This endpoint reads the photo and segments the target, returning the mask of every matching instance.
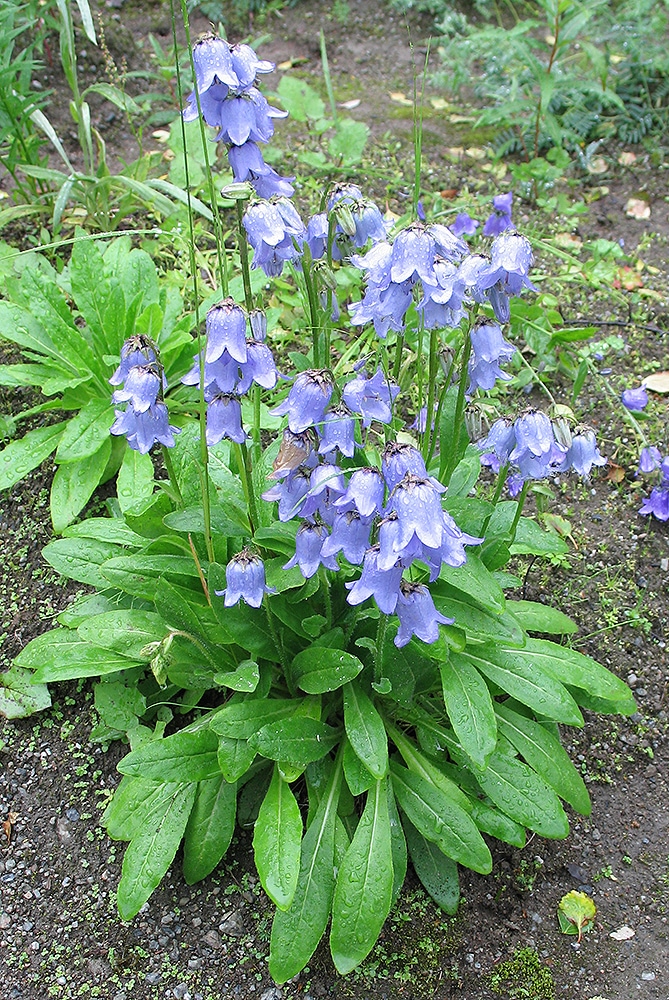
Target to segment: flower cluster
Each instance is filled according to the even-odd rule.
[[[350,458],[355,452],[355,417],[367,428],[374,419],[387,424],[392,418],[392,404],[399,389],[386,382],[381,369],[370,377],[360,373],[342,389],[343,404],[330,408],[335,386],[328,371],[314,370],[298,375],[285,402],[273,412],[287,415],[288,423],[272,476],[279,481],[262,495],[265,500],[278,502],[278,520],[302,519],[296,535],[295,553],[285,568],[298,567],[307,580],[321,567],[337,572],[339,553],[352,565],[363,565],[360,579],[347,583],[349,604],[356,605],[372,596],[383,614],[397,613],[400,624],[395,640],[397,646],[405,645],[413,634],[427,642],[437,641],[439,623],[451,622],[438,612],[427,587],[405,578],[404,573],[415,561],[426,567],[431,581],[438,577],[443,563],[457,567],[466,561],[464,546],[481,541],[461,532],[440,501],[445,487],[429,476],[422,455],[409,444],[387,444],[380,469],[372,466],[344,470],[337,462],[337,454]]]
[[[202,364],[204,368],[204,396],[207,403],[206,434],[207,444],[211,446],[226,438],[238,443],[245,441],[247,436],[242,425],[241,398],[254,383],[266,389],[272,389],[276,384],[278,375],[271,350],[263,341],[266,330],[263,313],[255,313],[249,318],[253,337],[246,338],[247,321],[246,312],[231,299],[227,299],[209,309],[206,319],[206,345],[203,359],[196,354],[192,370],[181,379],[185,385],[200,385]]]
[[[526,481],[540,479],[573,469],[582,477],[588,477],[593,466],[603,466],[607,460],[599,453],[594,432],[589,429],[578,429],[573,435],[567,426],[561,423],[556,425],[542,411],[530,410],[515,421],[501,418],[494,423],[485,439],[478,442],[479,449],[483,452],[481,462],[497,473],[503,468],[510,470],[507,485],[512,496],[517,495]]]
[[[328,199],[327,211],[314,215],[309,221],[306,234],[306,240],[313,260],[321,259],[327,253],[331,216],[334,223],[332,250],[332,259],[341,260],[349,256],[352,248],[362,249],[370,240],[373,244],[385,239],[387,234],[387,226],[377,205],[372,201],[363,197],[361,190],[356,185],[345,184],[336,186]]]
[[[509,318],[509,296],[520,294],[523,287],[533,288],[528,276],[534,258],[528,239],[509,229],[493,241],[490,259],[480,254],[467,255],[467,246],[448,228],[437,224],[429,226],[416,222],[396,235],[392,244],[387,240],[379,241],[365,256],[352,256],[352,262],[366,274],[366,289],[363,299],[350,307],[353,326],[373,323],[378,336],[384,339],[390,329],[401,332],[416,288],[422,288],[422,296],[417,305],[426,329],[457,326],[465,315],[465,304],[489,302],[499,322],[507,322]]]
[[[122,386],[112,394],[112,403],[127,403],[125,410],[115,410],[116,419],[109,431],[114,435],[125,435],[131,448],[143,454],[148,453],[154,443],[158,442],[168,447],[174,446],[174,433],[179,433],[178,429],[170,425],[168,411],[162,398],[166,385],[156,346],[146,337],[139,335],[130,338],[124,343],[121,353],[121,362],[109,381],[114,386]]]
[[[638,513],[644,515],[651,514],[660,521],[669,521],[669,454],[663,458],[657,447],[652,446],[642,449],[640,456],[639,471],[645,474],[649,474],[659,470],[661,477],[660,484],[652,488],[650,495],[645,499]]]
[[[267,143],[275,131],[272,119],[285,117],[287,113],[272,107],[254,85],[258,74],[273,72],[274,63],[258,59],[253,49],[245,44],[230,45],[227,41],[208,33],[193,47],[193,62],[195,70],[195,88],[188,98],[183,114],[185,122],[198,118],[198,104],[205,122],[218,130],[217,140],[226,143],[235,182],[249,182],[260,197],[267,198],[278,195],[290,197],[294,191],[289,178],[282,177],[264,161],[258,143]]]

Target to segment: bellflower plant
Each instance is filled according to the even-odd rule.
[[[269,140],[274,114],[256,89],[256,77],[271,68],[250,49],[207,35],[194,49],[195,85],[184,115],[202,113],[256,191],[247,205],[238,202],[234,263],[243,278],[244,302],[236,302],[222,286],[188,349],[195,362],[167,405],[158,352],[153,345],[127,344],[113,379],[119,409],[112,433],[125,434],[138,453],[161,441],[164,462],[147,476],[139,456],[122,479],[111,519],[92,518],[45,548],[45,558],[59,572],[96,589],[68,607],[56,628],[31,642],[15,661],[48,698],[45,682],[100,673],[117,710],[106,717],[101,696],[97,739],[128,738],[131,749],[118,766],[123,778],[103,816],[110,837],[129,841],[118,891],[119,914],[128,922],[138,914],[170,866],[182,842],[183,874],[189,885],[210,875],[226,854],[235,828],[238,792],[254,825],[253,850],[261,885],[275,905],[268,969],[278,984],[303,970],[329,926],[330,951],[337,970],[346,975],[369,954],[401,889],[409,862],[440,906],[459,894],[458,865],[486,874],[493,864],[485,833],[522,849],[527,833],[564,838],[570,829],[562,801],[585,816],[591,811],[586,786],[561,746],[557,725],[583,726],[582,708],[629,715],[636,707],[627,686],[590,658],[545,636],[574,632],[576,626],[558,610],[505,594],[508,558],[565,554],[566,542],[523,511],[533,480],[572,468],[584,476],[603,463],[591,430],[567,430],[538,409],[497,420],[480,443],[469,440],[465,410],[503,374],[513,349],[502,328],[509,298],[531,290],[531,243],[510,228],[494,236],[488,256],[473,253],[448,227],[412,218],[391,229],[356,185],[324,192],[325,218],[305,227],[280,180],[263,171],[258,143]],[[296,289],[297,372],[285,385],[272,356],[275,336],[263,296],[277,276]],[[343,300],[356,268],[365,278],[360,301]],[[268,279],[262,293],[253,292],[251,268],[261,268]],[[503,485],[514,476],[521,484],[517,499],[502,499]],[[336,352],[330,349],[334,307],[341,306]],[[498,474],[497,487],[482,481],[482,466]],[[228,240],[217,247],[222,261],[234,253]],[[336,282],[336,268],[352,268],[347,281]]]

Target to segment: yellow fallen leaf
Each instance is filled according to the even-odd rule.
[[[170,131],[163,129],[158,129],[151,133],[156,140],[160,142],[167,142],[170,137]]]
[[[280,70],[285,71],[308,62],[309,60],[305,57],[293,57],[279,64],[277,68]]]
[[[640,198],[630,198],[625,205],[625,212],[628,217],[640,220],[644,220],[649,218],[651,214],[651,209],[649,204],[644,200]]]
[[[486,158],[487,154],[486,150],[479,147],[468,147],[465,151],[466,155],[473,159],[477,160],[481,160]]]
[[[459,158],[463,156],[465,151],[463,147],[448,147],[444,150],[447,155],[455,158]]]
[[[463,115],[459,114],[453,114],[448,116],[451,123],[469,123],[475,120],[474,116]]]
[[[571,251],[577,251],[581,249],[582,245],[582,240],[574,234],[564,232],[556,234],[553,238],[553,241],[559,248]]]
[[[409,99],[406,96],[403,92],[389,92],[389,96],[392,101],[400,104],[406,106],[412,106],[413,102]]]
[[[658,393],[669,393],[669,371],[660,371],[652,374],[643,379],[641,384],[645,388]]]
[[[630,151],[623,151],[619,156],[617,161],[619,165],[624,166],[630,166],[636,162],[637,156],[634,152]]]
[[[449,107],[449,103],[444,98],[438,97],[430,98],[430,104],[437,110],[443,110]]]

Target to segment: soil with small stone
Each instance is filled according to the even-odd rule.
[[[523,852],[491,842],[495,868],[487,878],[461,870],[463,904],[453,919],[440,912],[411,877],[370,958],[346,979],[336,975],[324,944],[301,975],[279,989],[266,972],[272,911],[253,872],[250,831],[239,832],[225,861],[205,883],[187,887],[177,862],[136,919],[124,924],[116,913],[115,892],[121,873],[123,845],[108,840],[99,818],[120,778],[115,767],[126,748],[88,742],[95,715],[88,683],[54,686],[52,709],[25,721],[0,724],[0,995],[8,1000],[97,997],[107,1000],[226,1000],[230,998],[375,998],[391,1000],[515,998],[574,1000],[669,1000],[669,771],[667,634],[669,577],[668,526],[637,515],[644,487],[634,477],[634,449],[599,403],[588,412],[603,449],[626,469],[622,483],[607,477],[607,469],[589,483],[555,483],[555,513],[570,517],[573,533],[568,564],[518,563],[526,597],[559,606],[580,623],[573,646],[594,656],[630,684],[639,709],[631,718],[587,716],[584,730],[564,732],[565,744],[588,784],[593,804],[591,818],[572,816],[572,833],[561,843],[532,838]],[[261,54],[319,77],[319,28],[325,29],[336,95],[347,101],[355,92],[362,102],[352,113],[371,126],[376,143],[411,168],[407,143],[411,122],[396,116],[389,92],[412,93],[413,60],[421,66],[429,23],[414,17],[408,25],[379,1],[350,0],[346,25],[328,16],[330,5],[306,0],[253,27],[271,36]],[[6,668],[25,643],[51,625],[80,589],[57,578],[39,554],[50,536],[48,493],[53,466],[48,463],[0,499],[3,556],[0,568],[0,668]],[[669,219],[659,173],[651,173],[641,155],[634,173],[620,171],[578,225],[579,235],[623,239],[628,253],[642,240],[644,259],[667,272]],[[166,4],[100,4],[110,48],[121,47],[131,62],[147,58],[137,46],[151,30],[167,45],[170,27]],[[666,297],[648,321],[658,332],[622,330],[627,348],[610,364],[612,385],[637,384],[646,362],[669,370]],[[460,143],[447,120],[430,119],[429,175],[436,188],[457,189],[472,180],[473,164],[443,151]],[[588,893],[598,906],[595,928],[581,940],[560,934],[556,914],[559,901],[572,888]],[[631,220],[622,212],[626,199],[642,188],[653,193],[651,220]],[[114,118],[100,122],[121,149],[133,139]],[[0,412],[17,411],[17,394],[0,390]],[[58,86],[57,70],[46,68],[44,86]],[[610,935],[625,926],[634,934],[621,942]],[[207,27],[196,17],[194,33]]]

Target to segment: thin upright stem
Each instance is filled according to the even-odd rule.
[[[385,641],[388,624],[388,615],[380,613],[377,630],[375,649],[374,678],[374,682],[378,683],[383,675],[383,657]]]
[[[509,546],[513,545],[521,516],[523,512],[524,506],[531,482],[530,480],[526,480],[523,484],[519,498],[518,496],[516,511],[510,529],[510,536],[508,539]]]
[[[251,282],[248,246],[246,231],[243,224],[244,208],[244,202],[240,200],[235,201],[237,221],[237,229],[238,245],[244,290],[245,304],[249,315],[253,309],[253,300]]]
[[[439,479],[447,487],[457,461],[460,432],[465,406],[465,396],[468,377],[468,364],[471,351],[471,340],[470,331],[467,330],[462,350],[461,366],[451,442],[450,449],[442,455]]]
[[[172,490],[180,507],[184,508],[184,502],[179,485],[169,449],[164,444],[161,447],[164,462]]]
[[[245,443],[235,443],[234,447],[237,454],[237,462],[242,486],[245,496],[249,518],[251,535],[253,536],[258,525],[258,520],[257,507],[251,469],[250,457],[247,449]]]
[[[428,373],[428,391],[427,400],[426,423],[423,439],[423,455],[426,462],[428,461],[431,450],[431,440],[433,435],[432,428],[432,421],[436,391],[436,381],[438,365],[438,334],[435,327],[430,332],[430,339]]]

